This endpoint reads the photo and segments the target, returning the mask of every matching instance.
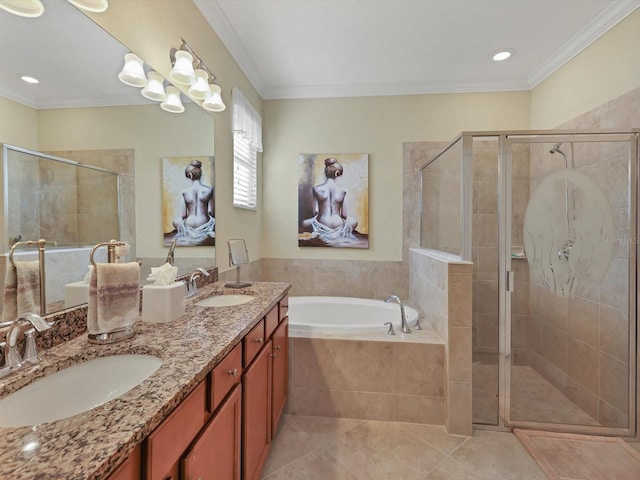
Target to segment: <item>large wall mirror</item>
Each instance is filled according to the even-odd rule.
[[[179,115],[161,110],[159,103],[144,99],[139,89],[122,84],[117,78],[128,49],[67,1],[46,2],[44,14],[38,18],[21,18],[0,10],[0,39],[6,46],[4,67],[0,71],[0,142],[49,156],[89,165],[118,174],[118,188],[87,189],[87,180],[77,179],[78,190],[105,205],[119,204],[119,239],[130,244],[129,262],[137,259],[142,262],[141,281],[143,285],[151,267],[163,263],[169,252],[163,241],[162,208],[162,159],[168,157],[214,157],[214,118],[183,96],[186,111]],[[76,243],[47,249],[47,312],[71,306],[63,301],[65,284],[81,281],[87,273],[88,251],[94,244],[96,229],[89,223],[77,226]],[[38,175],[30,179],[33,191],[48,194],[49,232],[64,230],[64,210],[69,194],[64,187],[45,187]],[[177,247],[174,256],[180,274],[186,274],[196,267],[215,266],[215,247]],[[0,286],[3,282],[7,259],[7,250],[15,239],[36,240],[39,233],[9,225],[4,232],[0,260]],[[40,84],[27,84],[20,80],[20,75],[32,75],[40,80]],[[14,171],[28,172],[28,162],[21,164],[19,159],[13,166]],[[29,259],[29,250],[16,250],[15,258]],[[71,261],[68,256],[72,250],[81,252]],[[12,207],[4,205],[2,215],[6,216]],[[8,199],[8,191],[3,191],[3,198]],[[119,190],[120,199],[112,198]]]

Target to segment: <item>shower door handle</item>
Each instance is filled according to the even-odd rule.
[[[507,271],[506,274],[506,290],[511,293],[514,291],[514,272],[512,271]]]

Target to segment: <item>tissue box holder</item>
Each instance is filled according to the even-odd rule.
[[[81,281],[70,283],[65,285],[65,308],[74,307],[88,302],[89,292],[89,284]]]
[[[150,323],[162,323],[171,322],[180,318],[185,312],[185,287],[183,282],[175,282],[174,284],[165,286],[149,285],[144,286],[142,290],[142,321]]]

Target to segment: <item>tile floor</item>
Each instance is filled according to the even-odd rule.
[[[550,383],[532,368],[527,366],[512,366],[512,376],[511,407],[513,420],[580,425],[599,425],[599,423],[572,402]],[[479,424],[496,425],[498,420],[498,400],[496,396],[498,391],[498,365],[473,364],[473,422]]]
[[[263,480],[414,480],[496,480],[546,480],[546,476],[513,434],[475,429],[472,437],[448,435],[442,426],[336,418],[284,415],[282,419],[263,472]]]

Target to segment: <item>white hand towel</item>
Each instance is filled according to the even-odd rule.
[[[140,301],[139,282],[140,269],[137,261],[128,263],[106,263],[98,264],[93,268],[89,288],[88,312],[87,323],[89,334],[98,334],[111,332],[132,325],[138,321]]]
[[[3,296],[3,300],[2,321],[13,321],[20,315],[29,312],[40,313],[40,285],[39,262],[37,261],[15,262],[15,265],[9,264],[7,268]]]

